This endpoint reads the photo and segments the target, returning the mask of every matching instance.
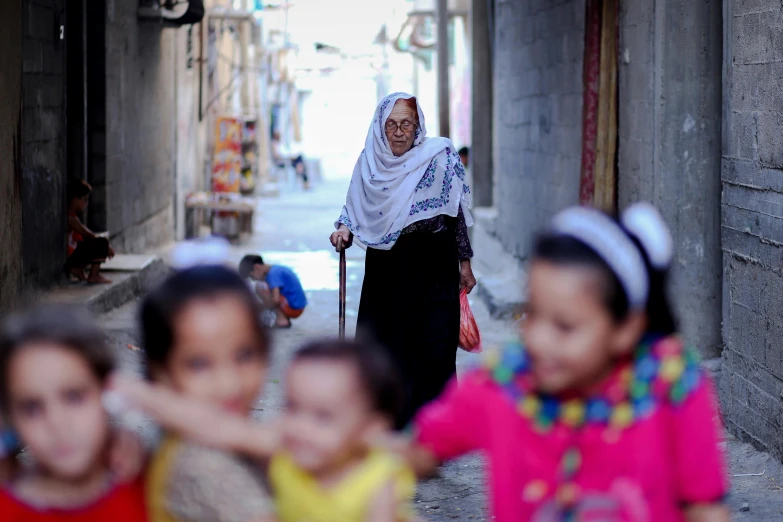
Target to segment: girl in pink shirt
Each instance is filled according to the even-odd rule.
[[[421,472],[442,462],[476,450],[487,456],[491,510],[497,522],[544,522],[577,521],[614,522],[729,521],[729,515],[722,503],[728,487],[720,444],[721,430],[712,383],[701,369],[696,354],[675,337],[675,325],[664,293],[664,279],[673,255],[670,234],[658,213],[650,205],[639,204],[624,212],[621,223],[593,209],[571,208],[555,217],[551,229],[537,240],[529,273],[529,305],[521,333],[525,345],[512,345],[494,355],[485,366],[452,383],[440,398],[422,410],[415,421],[415,442],[410,455]]]

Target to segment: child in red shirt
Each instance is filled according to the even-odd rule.
[[[71,308],[58,306],[43,308],[9,319],[0,338],[0,405],[20,440],[35,463],[35,467],[15,472],[0,490],[0,522],[143,522],[147,521],[143,486],[139,480],[124,484],[117,483],[110,473],[106,450],[110,441],[110,423],[102,402],[104,385],[114,365],[100,330],[79,312]]]
[[[92,189],[85,181],[78,179],[70,179],[67,184],[68,212],[67,218],[68,232],[68,256],[66,264],[70,274],[80,281],[86,281],[91,284],[107,284],[112,282],[100,274],[100,265],[114,256],[114,252],[105,234],[96,234],[82,223],[78,216],[86,211]],[[89,274],[85,276],[85,269],[88,265],[90,269]]]

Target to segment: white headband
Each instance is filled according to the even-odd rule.
[[[182,270],[200,265],[228,265],[230,262],[230,244],[224,239],[216,237],[205,238],[187,241],[180,244],[173,251],[171,257],[171,264],[175,269]]]
[[[673,256],[673,241],[668,229],[662,217],[652,204],[645,202],[640,202],[625,210],[622,215],[622,224],[640,243],[644,249],[652,266],[658,270],[664,270],[670,266]]]
[[[572,207],[561,212],[554,218],[552,227],[555,232],[578,239],[591,248],[606,262],[618,278],[626,293],[631,309],[645,309],[647,301],[649,288],[649,278],[643,257],[634,243],[622,228],[606,215],[597,210],[584,207]]]

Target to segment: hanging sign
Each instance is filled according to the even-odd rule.
[[[242,123],[238,118],[228,117],[218,117],[215,126],[215,145],[212,165],[212,192],[230,192],[237,193],[240,189],[240,184],[242,161]]]

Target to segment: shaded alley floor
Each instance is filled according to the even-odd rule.
[[[257,403],[256,416],[263,418],[275,415],[282,407],[284,370],[292,353],[307,340],[338,335],[338,257],[327,240],[344,201],[347,181],[318,183],[310,193],[288,187],[280,198],[261,199],[256,217],[255,234],[246,244],[233,246],[232,255],[237,263],[245,253],[260,253],[266,262],[283,264],[291,267],[300,275],[310,303],[305,313],[291,329],[275,332],[273,362],[263,398]],[[734,477],[730,501],[733,519],[740,521],[783,521],[783,491],[780,487],[783,468],[767,455],[755,451],[748,445],[729,438],[726,443],[730,454],[733,474],[764,474],[760,476]],[[420,483],[415,504],[425,519],[433,521],[463,520],[468,521],[488,521],[484,508],[484,479],[480,456],[471,456],[445,465],[439,477]],[[134,302],[104,316],[104,324],[112,334],[127,366],[140,370],[136,353],[122,347],[136,339],[133,325],[135,310]],[[354,331],[364,268],[364,252],[355,246],[347,253],[348,271],[347,331],[350,336]],[[512,325],[491,319],[484,304],[474,299],[472,304],[486,347],[499,346],[514,335]],[[463,369],[476,360],[476,356],[459,351],[458,369]],[[150,428],[143,425],[142,432],[149,434]]]

